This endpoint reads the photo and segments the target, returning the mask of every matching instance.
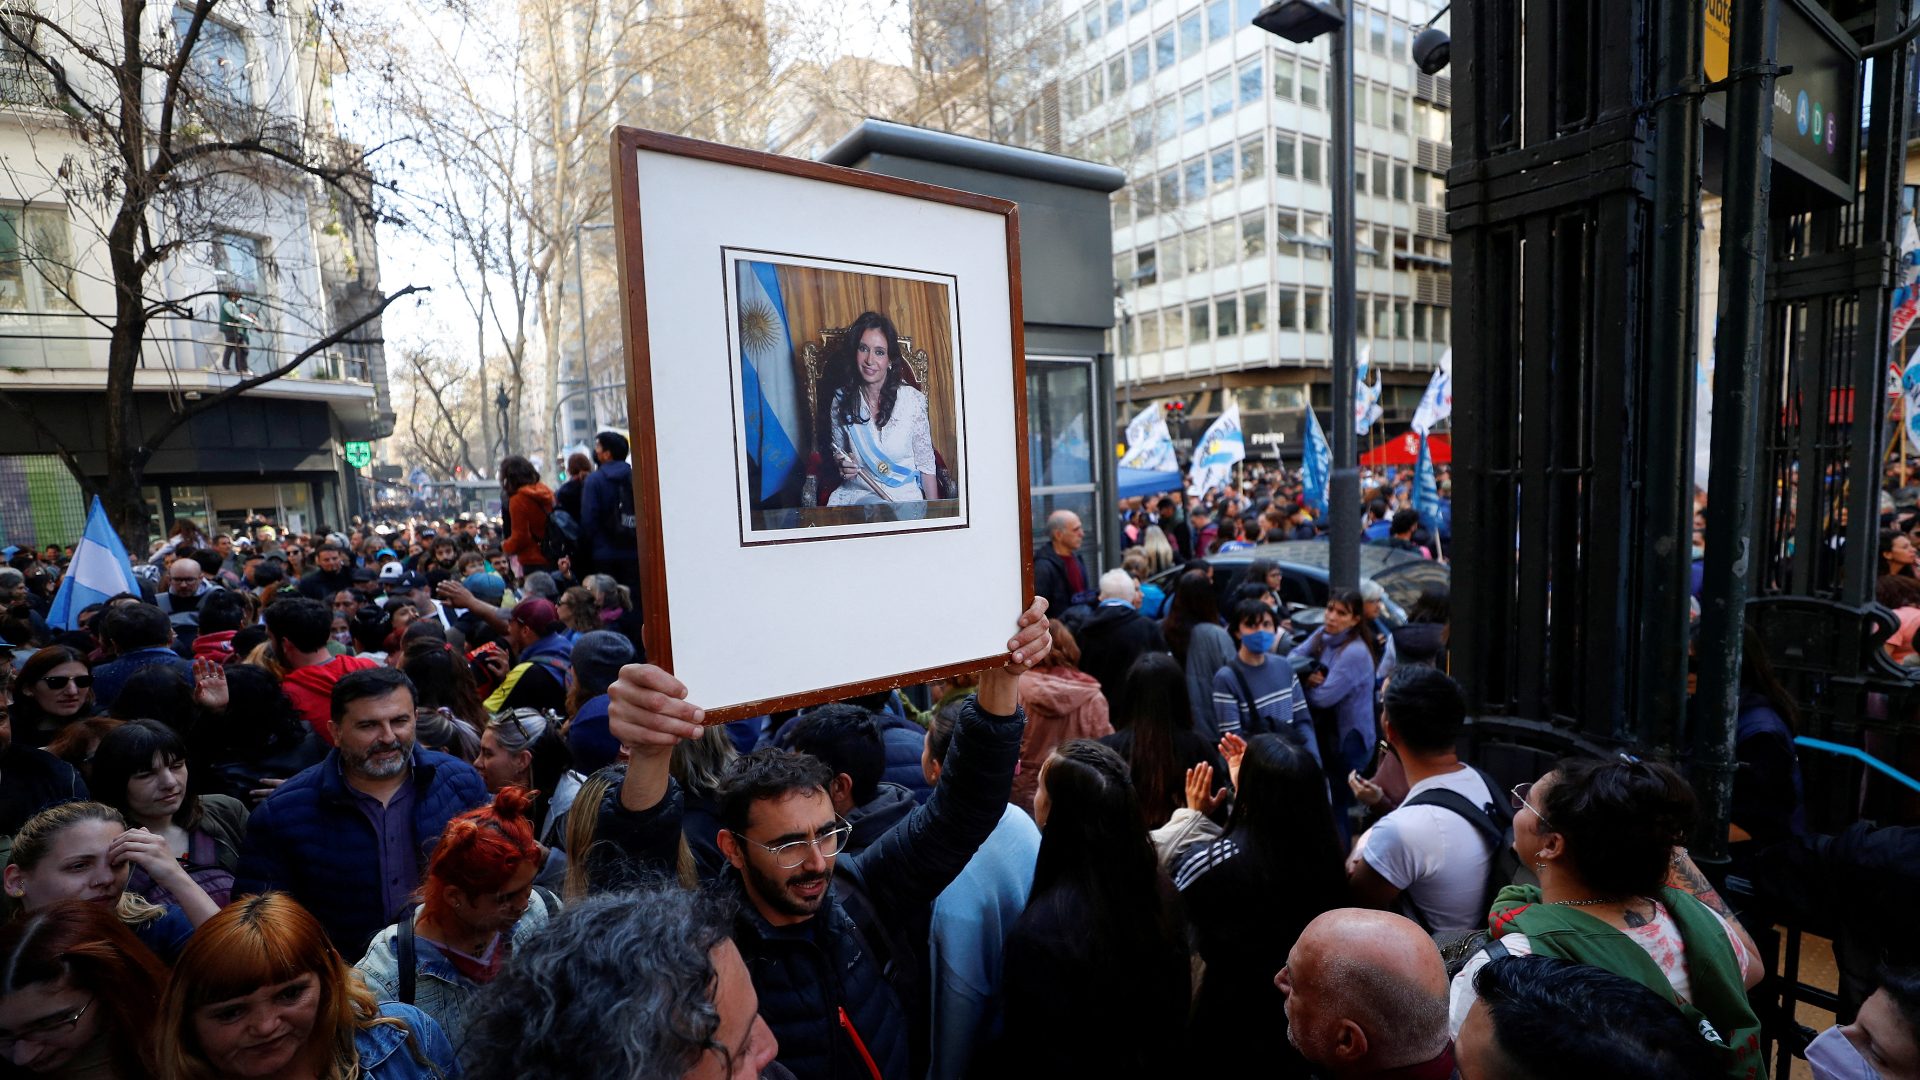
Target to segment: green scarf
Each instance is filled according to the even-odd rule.
[[[1511,932],[1525,933],[1534,954],[1552,956],[1610,971],[1635,981],[1670,1001],[1713,1043],[1725,1049],[1726,1075],[1731,1080],[1766,1080],[1767,1074],[1760,1046],[1761,1025],[1749,1003],[1734,948],[1713,912],[1689,893],[1664,887],[1659,898],[1676,922],[1684,946],[1692,999],[1684,1003],[1650,955],[1619,929],[1577,908],[1544,904],[1537,886],[1508,886],[1500,890],[1489,916],[1494,939]]]

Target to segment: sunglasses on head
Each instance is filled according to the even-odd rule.
[[[40,682],[48,688],[56,691],[65,689],[70,681],[78,688],[83,690],[92,687],[94,679],[92,675],[69,676],[65,675],[48,675],[42,677]]]

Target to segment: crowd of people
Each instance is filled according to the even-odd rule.
[[[268,525],[211,537],[183,522],[148,558],[143,587],[84,611],[76,630],[10,614],[23,644],[6,677],[0,803],[11,920],[0,926],[0,1071],[78,1077],[945,1078],[1002,1075],[1558,1078],[1766,1076],[1751,989],[1764,971],[1763,949],[1686,852],[1694,794],[1673,768],[1626,757],[1565,760],[1509,790],[1458,753],[1467,706],[1445,669],[1446,595],[1435,589],[1393,626],[1376,594],[1340,593],[1312,613],[1287,603],[1281,566],[1209,564],[1214,522],[1289,522],[1287,488],[1262,480],[1142,528],[1125,566],[1093,579],[1078,554],[1079,520],[1055,514],[1031,606],[1010,616],[1005,664],[927,686],[712,726],[671,673],[646,663],[635,600],[631,508],[624,439],[607,435],[555,491],[524,458],[502,461],[504,523],[365,524],[295,536]],[[1895,957],[1845,1019],[1805,1048],[1819,1078],[1920,1077],[1920,967]],[[17,573],[57,580],[61,553],[13,553]],[[1141,581],[1184,560],[1156,611]],[[1388,513],[1385,542],[1424,546]]]

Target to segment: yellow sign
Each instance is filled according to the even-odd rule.
[[[1707,0],[1704,13],[1703,67],[1705,78],[1711,82],[1724,80],[1728,74],[1729,66],[1732,0]]]

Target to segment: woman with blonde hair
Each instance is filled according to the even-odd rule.
[[[292,1076],[329,1080],[407,1080],[458,1075],[455,1053],[438,1023],[411,1005],[378,1002],[332,946],[319,922],[288,895],[271,892],[236,902],[208,921],[182,956],[161,1003],[155,1057],[162,1080],[224,1080]]]
[[[1149,576],[1159,573],[1171,567],[1176,559],[1176,552],[1166,534],[1159,525],[1150,525],[1146,528],[1141,546],[1149,564]]]
[[[1079,670],[1080,653],[1071,631],[1058,619],[1049,619],[1052,647],[1046,659],[1019,677],[1019,695],[1027,716],[1020,753],[1020,767],[1014,779],[1011,801],[1031,814],[1041,768],[1057,747],[1074,739],[1096,739],[1113,733],[1107,701],[1096,678]]]

